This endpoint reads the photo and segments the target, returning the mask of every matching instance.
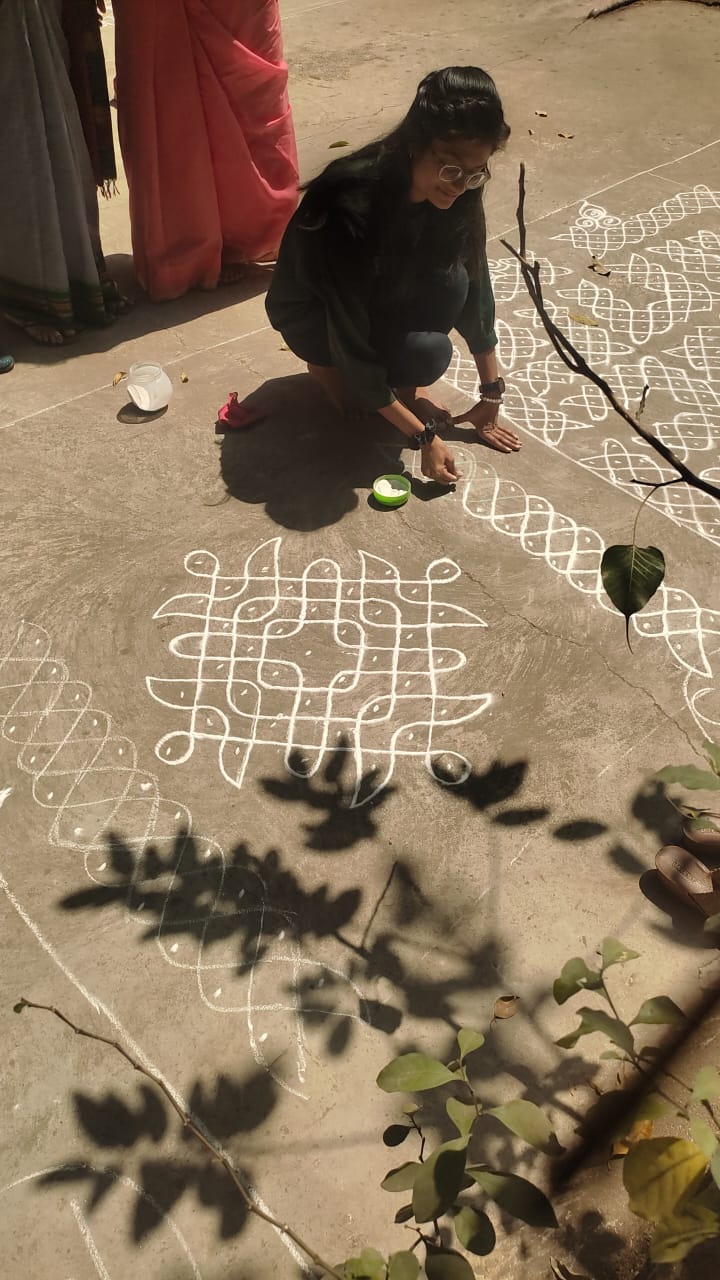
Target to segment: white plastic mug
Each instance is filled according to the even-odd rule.
[[[132,400],[139,409],[146,412],[157,411],[166,407],[173,395],[173,386],[171,380],[162,367],[157,362],[145,361],[133,365],[129,371],[127,389]]]

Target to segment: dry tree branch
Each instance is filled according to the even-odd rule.
[[[586,16],[585,21],[597,18],[644,1],[642,0],[613,0],[613,2],[601,8],[592,9]],[[688,2],[697,3],[707,7],[720,7],[720,0],[688,0]]]
[[[720,488],[699,476],[684,464],[669,447],[643,426],[639,420],[647,398],[647,387],[643,392],[638,414],[634,416],[617,398],[607,381],[592,368],[566,335],[558,327],[550,317],[544,301],[540,275],[541,267],[539,261],[529,262],[525,253],[518,250],[502,237],[500,242],[518,262],[524,282],[552,346],[562,361],[571,371],[584,377],[597,386],[616,413],[668,464],[676,471],[678,477],[694,488],[720,500]],[[526,245],[526,229],[524,213],[525,195],[525,165],[521,162],[519,178],[519,198],[517,217],[520,246]]]
[[[112,1047],[129,1063],[132,1068],[151,1081],[164,1095],[186,1128],[205,1148],[213,1159],[221,1165],[234,1185],[249,1212],[263,1220],[293,1241],[321,1272],[338,1280],[344,1280],[341,1272],[326,1262],[289,1226],[258,1206],[219,1147],[198,1127],[187,1112],[178,1104],[167,1086],[159,1076],[147,1069],[139,1062],[117,1041],[80,1027],[56,1007],[21,998],[14,1008],[17,1013],[26,1008],[46,1011],[53,1014],[76,1034]]]

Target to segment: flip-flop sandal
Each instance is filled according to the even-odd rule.
[[[708,867],[687,850],[676,845],[668,845],[660,849],[656,855],[655,861],[658,874],[663,884],[675,894],[681,901],[696,908],[703,915],[708,918],[720,912],[720,870],[711,871]]]
[[[695,854],[712,858],[720,858],[720,830],[693,830],[692,823],[689,819],[682,825],[682,837],[684,846]],[[720,815],[714,814],[707,814],[711,821],[715,821],[716,825],[720,826]]]

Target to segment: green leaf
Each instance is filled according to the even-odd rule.
[[[479,1212],[468,1206],[463,1206],[454,1218],[454,1226],[458,1239],[462,1245],[472,1253],[481,1256],[487,1256],[493,1251],[496,1241],[496,1235],[492,1222],[485,1213]]]
[[[347,147],[351,144],[346,140],[339,140],[328,145],[328,149],[334,149]]]
[[[657,781],[670,784],[677,784],[691,790],[720,790],[720,778],[712,772],[700,769],[693,764],[681,766],[667,766],[653,776]]]
[[[634,1046],[634,1042],[632,1034],[626,1025],[603,1010],[585,1007],[578,1010],[578,1014],[581,1020],[580,1025],[575,1031],[560,1039],[556,1043],[561,1047],[572,1049],[581,1037],[595,1032],[599,1032],[607,1036],[611,1041],[628,1054],[632,1053]]]
[[[690,1132],[693,1140],[708,1159],[712,1160],[718,1146],[718,1140],[714,1132],[706,1121],[698,1117],[691,1117],[689,1123]]]
[[[415,1103],[410,1103],[402,1106],[402,1114],[410,1117],[414,1115],[421,1109],[419,1105]]]
[[[597,971],[589,969],[584,960],[579,957],[575,957],[566,962],[559,978],[553,984],[553,995],[557,1004],[561,1005],[580,990],[596,990],[602,986],[602,977]]]
[[[428,1280],[475,1280],[474,1273],[467,1260],[460,1254],[453,1250],[437,1249],[429,1245],[425,1265],[425,1272]]]
[[[453,1081],[456,1077],[443,1063],[422,1053],[412,1052],[393,1059],[377,1076],[377,1085],[386,1092],[421,1092]]]
[[[616,1050],[605,1050],[599,1054],[599,1060],[609,1060],[626,1061],[628,1060],[626,1056]]]
[[[494,1116],[508,1129],[530,1145],[548,1154],[558,1154],[559,1144],[551,1124],[541,1109],[532,1102],[524,1100],[515,1100],[488,1111]]]
[[[420,1265],[414,1254],[409,1251],[400,1251],[391,1255],[389,1259],[388,1280],[416,1280],[420,1272]]]
[[[446,1103],[446,1110],[449,1117],[461,1136],[468,1135],[478,1114],[474,1105],[464,1103],[454,1098],[449,1098]]]
[[[707,1066],[700,1069],[694,1081],[692,1093],[692,1100],[697,1102],[712,1101],[720,1098],[720,1073],[715,1067]]]
[[[638,958],[640,953],[630,949],[613,937],[606,937],[603,942],[602,949],[602,966],[603,970],[617,964],[623,964],[631,960]]]
[[[651,1092],[644,1097],[633,1113],[631,1123],[637,1123],[646,1120],[654,1121],[665,1117],[671,1114],[677,1114],[673,1105],[656,1093]]]
[[[386,1175],[381,1184],[382,1189],[393,1193],[412,1189],[417,1174],[424,1166],[418,1162],[407,1162],[392,1170]]]
[[[445,1213],[452,1205],[460,1192],[464,1175],[468,1140],[467,1136],[447,1142],[438,1147],[421,1167],[421,1171],[414,1180],[412,1202],[414,1215],[418,1223],[431,1221]]]
[[[676,1004],[669,998],[665,996],[659,996],[645,1001],[635,1017],[629,1025],[669,1025],[680,1026],[686,1023],[686,1017]]]
[[[699,1243],[717,1237],[720,1232],[720,1218],[709,1209],[699,1204],[692,1202],[684,1207],[681,1213],[671,1215],[661,1221],[651,1242],[650,1255],[654,1263],[672,1263],[680,1261]]]
[[[344,1271],[349,1280],[385,1280],[386,1272],[386,1266],[384,1258],[375,1249],[365,1248],[359,1257],[350,1259],[345,1264]]]
[[[469,1054],[483,1046],[485,1042],[485,1037],[479,1032],[466,1028],[462,1028],[457,1035],[457,1039],[461,1054],[461,1059],[464,1060]]]
[[[720,746],[714,743],[710,739],[705,739],[702,745],[703,751],[713,772],[720,775]]]
[[[629,1197],[629,1207],[637,1216],[655,1222],[662,1222],[676,1212],[684,1199],[689,1196],[707,1169],[707,1158],[693,1141],[668,1137],[662,1137],[640,1141],[632,1147],[625,1159],[623,1169],[623,1181]]]
[[[396,1147],[403,1143],[412,1129],[404,1125],[396,1124],[387,1127],[383,1134],[383,1141],[386,1146],[391,1147]]]
[[[492,1171],[485,1166],[468,1166],[467,1172],[489,1197],[508,1213],[531,1226],[542,1228],[556,1227],[558,1225],[552,1206],[542,1191],[527,1180],[517,1175]]]
[[[709,817],[698,815],[690,819],[688,826],[691,832],[705,832],[709,831],[720,832],[716,822],[712,821]]]
[[[629,647],[629,619],[646,605],[659,588],[665,576],[665,561],[662,552],[654,547],[641,547],[634,543],[630,545],[614,545],[606,548],[601,561],[601,574],[605,590],[613,605],[626,619],[626,637]]]
[[[414,1216],[411,1204],[407,1204],[397,1211],[394,1218],[394,1222],[397,1224],[404,1224],[411,1220]]]

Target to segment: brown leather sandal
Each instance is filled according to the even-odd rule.
[[[693,830],[691,819],[686,819],[682,825],[682,837],[684,846],[692,852],[700,856],[707,856],[711,858],[720,858],[720,830]],[[707,813],[706,816],[720,827],[720,815],[713,813]]]
[[[676,845],[668,845],[660,849],[656,855],[656,868],[661,881],[682,901],[694,907],[707,918],[720,913],[720,869],[712,871],[689,851]]]

